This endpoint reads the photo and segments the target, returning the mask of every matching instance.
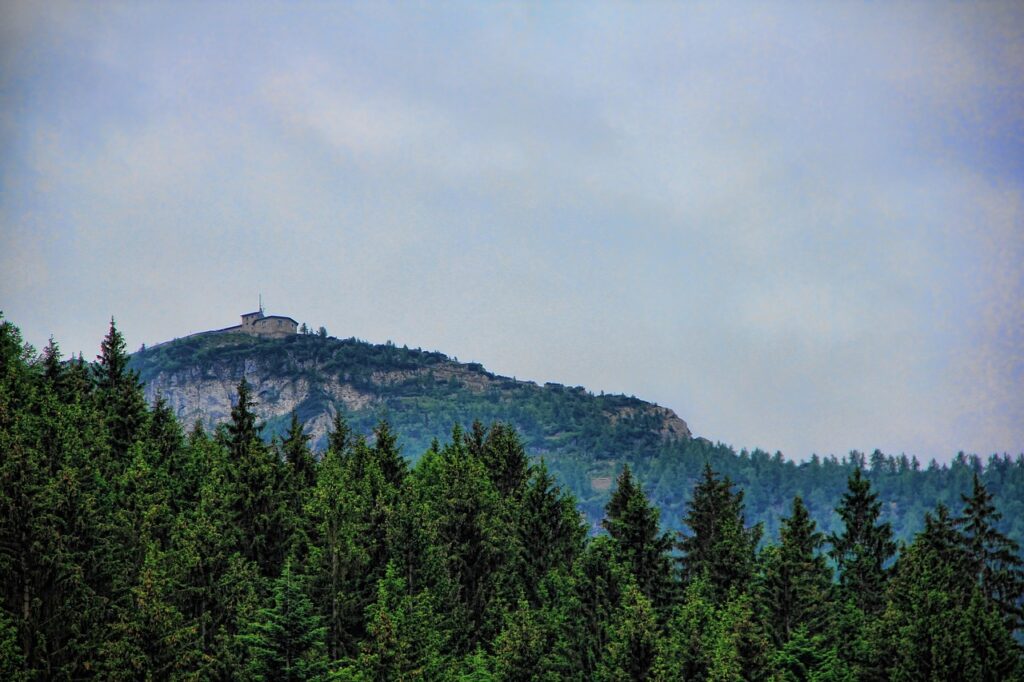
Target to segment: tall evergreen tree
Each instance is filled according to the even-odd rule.
[[[894,555],[896,548],[890,524],[879,520],[882,504],[878,499],[878,494],[871,491],[871,483],[862,475],[862,471],[858,466],[848,480],[848,488],[836,510],[843,523],[843,532],[830,534],[828,540],[831,545],[829,554],[838,566],[840,591],[842,599],[850,599],[866,614],[877,614],[885,605],[884,593],[888,574],[887,562]]]
[[[479,456],[483,462],[496,489],[503,498],[519,498],[524,490],[529,474],[529,463],[521,439],[512,427],[501,423],[495,423],[490,427],[483,442],[479,448],[480,452]],[[475,422],[473,434],[480,423]]]
[[[327,440],[328,450],[332,451],[341,456],[347,455],[352,444],[352,432],[345,418],[340,411],[335,411],[332,419],[332,423],[327,435]]]
[[[273,586],[273,606],[260,609],[246,627],[239,639],[248,650],[249,659],[245,671],[246,679],[288,682],[298,682],[320,678],[326,667],[324,644],[325,631],[305,589],[306,577],[293,570],[292,561],[288,559]]]
[[[683,535],[677,545],[682,554],[683,579],[686,584],[706,574],[710,586],[719,601],[724,601],[732,591],[745,591],[751,583],[755,568],[755,551],[761,535],[761,526],[746,527],[743,515],[743,491],[733,491],[733,485],[729,478],[719,479],[709,464],[705,464],[701,481],[695,486],[684,522],[690,531]]]
[[[131,600],[120,610],[101,649],[102,677],[111,680],[168,679],[180,676],[185,672],[196,667],[202,650],[196,646],[196,624],[188,622],[174,603],[175,585],[165,566],[168,558],[152,544],[146,550],[146,557],[135,584],[131,589]]]
[[[623,597],[623,601],[611,630],[607,652],[598,668],[595,679],[610,682],[617,681],[626,682],[653,679],[653,670],[659,649],[659,631],[652,604],[634,583],[627,587]]]
[[[100,408],[106,422],[112,453],[116,460],[123,460],[130,446],[142,433],[147,414],[138,372],[129,369],[129,359],[123,336],[116,327],[115,321],[112,317],[109,330],[101,345],[101,352],[94,367],[96,390]]]
[[[977,580],[985,597],[995,605],[1014,630],[1024,626],[1024,562],[1020,554],[1020,546],[997,529],[996,525],[1002,516],[993,503],[993,497],[974,473],[971,496],[961,495],[965,505],[962,516],[957,522],[963,533],[963,539],[970,558],[971,569]]]
[[[651,505],[641,488],[637,486],[627,464],[618,478],[616,489],[613,493],[606,508],[606,517],[603,524],[611,537],[621,562],[634,577],[641,592],[659,608],[668,604],[672,598],[672,563],[669,553],[672,547],[671,536],[661,532],[659,524],[660,511]]]
[[[331,448],[326,451],[317,471],[317,481],[304,510],[311,528],[311,552],[308,560],[312,577],[311,591],[327,630],[326,638],[328,658],[334,661],[357,653],[357,640],[363,633],[364,612],[369,602],[366,583],[377,580],[369,565],[371,556],[365,545],[374,541],[370,528],[367,508],[372,502],[361,480],[353,478],[351,463],[348,453]]]
[[[456,428],[451,442],[444,447],[436,462],[436,491],[433,512],[437,517],[438,540],[446,550],[447,576],[453,585],[455,601],[448,608],[456,634],[453,644],[460,653],[467,653],[496,633],[502,623],[491,610],[500,606],[495,600],[508,557],[507,552],[515,540],[505,522],[502,501],[480,459],[470,454],[463,442],[460,431]]]
[[[203,464],[192,459],[192,454],[185,446],[185,439],[180,425],[173,411],[162,396],[158,395],[151,411],[147,434],[148,446],[147,451],[150,462],[166,479],[165,484],[168,490],[171,508],[177,511],[193,505],[197,499],[203,472]]]
[[[109,615],[104,594],[96,592],[110,583],[110,566],[102,560],[106,553],[100,549],[104,524],[99,505],[108,499],[102,492],[105,482],[98,468],[99,453],[107,446],[102,424],[90,424],[91,410],[62,402],[35,363],[34,350],[23,342],[19,329],[0,316],[0,605],[15,633],[16,653],[7,650],[2,656],[18,659],[30,679],[79,678],[98,657],[97,646]]]
[[[619,561],[613,540],[605,535],[591,540],[576,560],[568,580],[561,586],[560,627],[556,651],[564,666],[561,672],[562,679],[593,680],[606,653],[627,585],[636,584],[628,571]]]
[[[562,492],[542,461],[531,472],[517,510],[516,530],[520,552],[519,565],[520,581],[532,606],[538,606],[541,598],[541,580],[551,571],[561,569],[567,571],[583,548],[586,532],[572,496]]]
[[[401,455],[400,448],[397,443],[397,435],[393,432],[389,423],[385,420],[381,420],[374,430],[374,445],[372,451],[375,459],[386,482],[395,489],[400,486],[407,472],[408,468],[406,461]]]
[[[310,529],[304,517],[304,509],[307,498],[316,482],[316,463],[308,444],[312,437],[304,433],[304,425],[298,418],[297,414],[293,409],[288,430],[280,446],[284,469],[283,503],[286,507],[287,523],[291,536],[288,540],[289,547],[300,556],[304,555],[309,538]]]
[[[411,679],[435,679],[445,667],[443,655],[446,642],[431,594],[427,592],[409,593],[404,582],[393,565],[389,565],[377,587],[377,599],[368,609],[368,637],[358,660],[358,666],[365,679],[382,682]]]
[[[821,633],[825,624],[824,620],[829,611],[829,595],[832,579],[831,571],[820,551],[824,541],[801,498],[797,496],[793,499],[791,515],[782,521],[781,544],[762,556],[761,601],[765,609],[770,631],[777,646],[785,644],[802,625],[806,633]]]
[[[998,680],[1013,679],[1022,672],[1020,652],[995,606],[983,596],[970,569],[971,558],[945,507],[940,506],[935,513],[926,515],[925,527],[897,563],[894,577],[889,587],[889,600],[876,634],[877,663],[888,664],[882,673],[895,680]]]
[[[243,378],[238,386],[237,399],[231,413],[231,421],[227,427],[227,444],[231,458],[231,465],[228,470],[232,476],[235,521],[240,529],[243,555],[258,564],[265,575],[276,576],[283,562],[288,542],[287,534],[289,530],[285,509],[281,499],[283,473],[280,459],[261,441],[259,434],[264,425],[258,423],[254,408],[256,404],[247,381]]]
[[[688,584],[682,603],[675,607],[654,665],[655,678],[669,680],[771,680],[770,646],[755,618],[749,594],[733,592],[732,598],[720,603],[715,588],[711,585],[706,571]]]

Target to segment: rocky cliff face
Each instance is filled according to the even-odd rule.
[[[434,437],[444,440],[454,423],[466,424],[474,419],[514,423],[533,452],[591,452],[598,454],[614,442],[655,445],[660,441],[685,439],[691,436],[688,425],[670,409],[625,396],[594,396],[581,388],[519,381],[489,373],[479,365],[459,363],[439,353],[312,336],[298,336],[282,339],[259,339],[238,334],[192,336],[137,353],[132,361],[145,383],[146,396],[151,401],[161,394],[187,427],[198,420],[208,429],[228,420],[237,385],[244,376],[253,387],[260,416],[267,421],[269,435],[280,432],[294,409],[316,442],[322,442],[335,411],[340,410],[358,430],[367,431],[379,418],[387,418],[401,435],[409,454],[419,454]]]

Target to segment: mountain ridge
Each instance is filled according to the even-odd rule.
[[[748,519],[764,524],[766,538],[777,537],[780,520],[796,495],[801,496],[823,533],[838,531],[842,523],[833,508],[854,469],[862,468],[885,502],[881,517],[892,523],[897,538],[909,540],[922,526],[925,513],[940,503],[957,510],[976,473],[995,494],[1003,517],[999,528],[1013,538],[1024,541],[1024,456],[992,455],[986,463],[976,456],[960,453],[947,465],[923,465],[910,456],[852,452],[842,457],[830,455],[798,462],[758,449],[740,450],[693,435],[685,421],[669,409],[631,396],[589,393],[586,389],[553,383],[539,384],[489,373],[479,362],[461,363],[439,352],[309,334],[267,339],[244,334],[200,333],[141,350],[131,357],[130,366],[139,371],[149,402],[162,395],[187,429],[198,418],[208,430],[227,420],[238,383],[244,375],[252,385],[258,404],[254,410],[267,423],[262,435],[269,440],[286,432],[293,408],[311,436],[321,441],[335,409],[340,409],[355,434],[370,434],[381,419],[388,419],[406,458],[416,460],[436,441],[449,442],[454,424],[466,429],[475,421],[508,423],[516,428],[529,455],[544,458],[551,473],[575,497],[593,532],[598,532],[615,478],[627,463],[658,510],[667,530],[680,530],[689,500],[688,494],[708,464],[743,490]]]
[[[322,445],[333,414],[337,409],[357,425],[387,417],[404,437],[408,456],[416,458],[434,438],[443,439],[454,425],[473,419],[509,422],[521,432],[532,454],[556,454],[563,451],[594,451],[598,435],[614,434],[650,443],[692,438],[688,424],[671,409],[632,396],[592,393],[580,386],[570,387],[552,382],[540,383],[494,374],[476,362],[462,363],[440,352],[310,334],[273,338],[219,332],[198,334],[143,349],[132,355],[132,367],[139,371],[150,403],[160,394],[184,423],[190,424],[198,420],[208,429],[228,420],[235,390],[243,375],[254,387],[260,416],[267,421],[267,436],[280,434],[292,410],[297,412],[316,443]],[[536,416],[547,408],[560,415],[558,432]],[[417,428],[408,417],[416,410],[428,422]]]

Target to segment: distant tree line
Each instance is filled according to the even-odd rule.
[[[763,541],[776,541],[792,498],[800,495],[819,528],[827,534],[839,530],[840,519],[833,509],[854,470],[860,468],[884,502],[880,518],[891,523],[896,542],[910,542],[923,527],[925,514],[940,504],[957,509],[962,495],[971,493],[974,475],[996,496],[1001,517],[996,528],[1017,542],[1024,541],[1024,456],[1000,454],[984,459],[960,452],[947,463],[922,462],[912,455],[852,452],[845,456],[813,456],[801,462],[759,449],[739,450],[701,438],[667,439],[662,435],[663,418],[649,403],[624,395],[593,395],[582,388],[548,384],[541,386],[495,375],[472,363],[455,367],[445,354],[350,339],[321,338],[302,334],[274,340],[241,335],[192,336],[133,355],[129,363],[145,382],[183,372],[174,380],[187,382],[191,376],[241,376],[246,362],[256,364],[262,377],[279,384],[303,380],[309,388],[296,408],[300,420],[308,421],[341,409],[352,430],[369,434],[383,417],[403,442],[403,455],[414,463],[434,441],[448,439],[452,424],[500,422],[514,426],[530,456],[543,457],[558,483],[575,496],[592,532],[599,529],[612,490],[592,484],[594,480],[613,480],[627,463],[661,513],[664,528],[680,532],[690,497],[706,463],[744,490],[747,519],[764,524]],[[364,409],[352,410],[332,398],[325,381],[340,381],[373,398]],[[290,416],[286,413],[266,419],[263,438],[284,437],[290,427]],[[453,368],[470,374],[477,387],[465,385],[452,372]],[[275,410],[272,396],[265,396],[264,414]],[[326,448],[325,439],[310,444],[319,452]],[[403,379],[382,381],[381,375]]]
[[[901,548],[883,514],[884,501],[858,465],[833,503],[839,522],[827,535],[818,528],[801,496],[789,499],[776,542],[763,540],[763,526],[747,523],[745,493],[707,462],[688,493],[677,532],[667,530],[634,470],[623,467],[604,508],[601,534],[590,536],[576,501],[541,461],[531,461],[517,430],[500,423],[454,430],[410,465],[386,420],[364,437],[337,414],[322,457],[315,457],[297,414],[282,437],[265,442],[250,385],[240,382],[230,422],[209,433],[197,424],[186,433],[162,399],[149,407],[113,322],[95,363],[62,362],[56,342],[37,355],[10,322],[0,323],[0,679],[383,680],[1004,680],[1024,677],[1022,650],[1013,637],[1023,625],[1024,571],[1016,543],[1001,532],[993,495],[977,474],[954,509],[941,505],[927,512],[921,530]]]

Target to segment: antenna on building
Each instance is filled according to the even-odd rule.
[[[263,313],[262,295],[260,291],[259,294],[259,313]]]

